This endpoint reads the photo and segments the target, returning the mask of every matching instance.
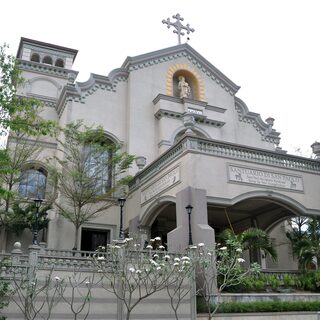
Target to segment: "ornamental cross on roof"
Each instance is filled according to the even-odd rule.
[[[178,44],[181,44],[181,36],[183,36],[186,34],[182,31],[185,30],[186,30],[187,34],[188,34],[195,31],[192,27],[191,29],[189,24],[188,24],[185,26],[182,25],[181,21],[183,21],[185,19],[181,17],[179,13],[176,13],[178,14],[172,16],[173,19],[176,19],[176,22],[171,22],[169,17],[167,20],[162,20],[162,23],[167,25],[168,30],[172,25],[176,30],[173,30],[173,33],[176,33],[178,36]]]

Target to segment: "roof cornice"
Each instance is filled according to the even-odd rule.
[[[186,57],[189,61],[213,80],[219,84],[233,95],[241,88],[237,85],[195,50],[189,45],[187,43],[175,46],[144,54],[133,57],[127,57],[121,67],[130,72],[136,70],[183,57]]]
[[[20,57],[21,52],[23,43],[26,43],[40,47],[46,47],[62,52],[68,53],[73,55],[73,62],[77,56],[78,50],[53,44],[36,40],[31,39],[23,37],[21,37],[16,57]]]
[[[274,143],[278,145],[280,141],[280,133],[278,132],[274,129],[267,123],[263,121],[260,115],[261,114],[255,113],[250,111],[247,106],[240,98],[236,97],[235,98],[235,108],[238,113],[238,117],[239,121],[247,123],[253,125],[254,128],[259,132],[261,136],[263,141]]]

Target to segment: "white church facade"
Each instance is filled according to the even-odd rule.
[[[125,151],[136,156],[136,162],[128,172],[134,178],[128,190],[124,207],[124,227],[127,232],[140,235],[142,240],[161,235],[170,250],[184,250],[190,242],[213,244],[217,233],[228,227],[240,232],[250,227],[258,227],[270,233],[278,242],[279,260],[275,265],[261,257],[264,267],[277,268],[292,268],[292,257],[284,235],[284,221],[293,216],[320,215],[320,161],[287,154],[279,147],[280,133],[273,128],[274,119],[270,118],[263,121],[259,114],[250,111],[246,104],[236,96],[239,87],[188,44],[183,44],[134,57],[128,57],[120,67],[110,72],[108,76],[93,74],[87,82],[76,82],[77,72],[71,69],[77,54],[76,50],[34,40],[22,38],[17,55],[26,82],[18,94],[39,98],[44,104],[43,117],[57,121],[62,128],[69,122],[82,119],[87,126],[100,125],[105,129],[106,137]],[[93,250],[97,244],[117,239],[119,232],[119,206],[113,206],[98,217],[82,226],[78,240],[81,250]],[[73,245],[73,226],[52,209],[47,235],[46,244],[48,248],[71,249]],[[44,141],[44,157],[57,153],[57,143],[52,137]],[[13,235],[8,235],[6,248],[9,252],[16,239]],[[41,173],[46,174],[46,165],[44,161]],[[187,206],[192,206],[191,214],[187,215]]]

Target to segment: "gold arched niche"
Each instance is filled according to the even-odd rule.
[[[175,83],[176,83],[179,76],[183,76],[189,84],[191,88],[192,92],[192,98],[196,100],[205,101],[204,90],[204,84],[202,79],[196,70],[192,68],[186,64],[175,64],[170,67],[167,72],[167,95],[172,96],[178,96],[176,92],[176,87]]]

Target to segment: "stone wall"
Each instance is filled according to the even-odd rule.
[[[78,319],[112,319],[116,320],[127,319],[125,303],[115,295],[111,287],[118,284],[107,281],[102,281],[101,270],[95,269],[91,257],[93,253],[83,252],[48,250],[35,246],[29,247],[29,254],[24,256],[17,245],[12,253],[0,256],[0,260],[4,259],[8,262],[6,267],[1,270],[1,276],[10,280],[15,288],[21,287],[22,279],[27,280],[23,283],[28,283],[34,286],[35,291],[40,293],[31,301],[34,309],[42,309],[34,319],[48,319],[52,320],[75,319],[75,313],[79,313]],[[131,314],[130,319],[175,319],[174,311],[171,307],[170,300],[166,288],[151,295],[137,304]],[[26,291],[19,289],[13,297],[18,302],[11,301],[8,307],[2,310],[3,315],[7,316],[8,320],[17,320],[30,319],[24,315],[22,302],[27,295]],[[179,320],[196,319],[195,306],[195,295],[192,289],[181,302],[178,310]],[[193,286],[186,280],[182,287],[187,290]],[[50,284],[45,285],[50,277]],[[134,302],[138,295],[133,295]],[[57,281],[62,286],[56,286]],[[50,309],[52,314],[48,317]]]

